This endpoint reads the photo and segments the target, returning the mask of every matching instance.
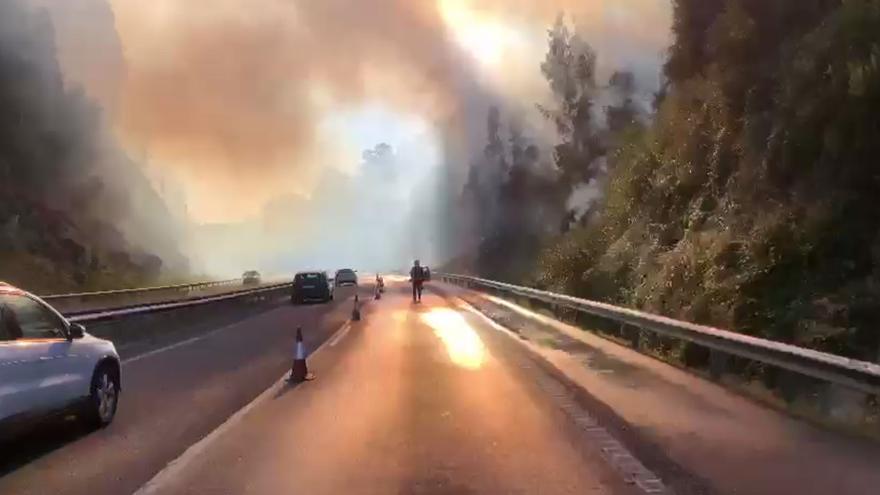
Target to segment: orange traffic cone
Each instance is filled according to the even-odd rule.
[[[361,317],[361,315],[359,307],[359,299],[357,294],[356,293],[354,300],[354,304],[351,317],[352,321],[360,321]]]
[[[291,369],[290,382],[297,383],[314,379],[314,375],[308,372],[306,361],[304,344],[303,341],[301,328],[297,328],[295,354]]]

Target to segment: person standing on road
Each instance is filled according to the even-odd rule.
[[[412,284],[412,290],[413,302],[420,302],[421,298],[422,288],[424,280],[424,273],[419,260],[414,260],[414,265],[411,269],[410,274],[410,280]]]

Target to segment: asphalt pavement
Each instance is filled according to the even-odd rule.
[[[425,292],[422,304],[411,303],[406,282],[390,282],[382,300],[371,300],[371,288],[361,288],[362,321],[350,322],[353,289],[340,289],[334,304],[298,306],[285,304],[196,335],[173,331],[181,340],[127,355],[123,367],[123,395],[117,419],[108,429],[87,433],[69,422],[55,425],[0,449],[0,494],[337,494],[509,494],[762,493],[876,493],[877,446],[837,435],[768,410],[704,380],[591,335],[514,311],[496,315],[501,305],[477,311],[461,302],[464,291]],[[283,380],[291,362],[296,327],[303,327],[313,381],[293,385]],[[499,319],[516,334],[498,326]]]
[[[621,442],[677,495],[732,494],[765,495],[787,494],[810,495],[872,495],[880,493],[880,443],[803,420],[749,398],[725,386],[621,344],[494,296],[447,285],[434,285],[448,295],[465,299],[482,313],[515,334],[518,346],[540,356],[543,364],[571,385],[581,403],[611,435]]]
[[[122,393],[117,418],[108,428],[93,432],[83,431],[76,423],[69,421],[53,422],[26,436],[0,446],[0,494],[131,494],[170,462],[265,390],[290,366],[296,327],[303,327],[307,350],[314,351],[350,317],[352,289],[339,289],[335,303],[297,306],[285,304],[229,325],[212,329],[180,342],[163,342],[164,347],[141,350],[140,354],[124,356],[122,371]]]
[[[319,494],[356,493],[360,494],[581,493],[613,494],[636,493],[601,458],[584,447],[569,418],[556,407],[531,377],[484,338],[491,330],[484,321],[463,311],[438,296],[426,293],[422,304],[412,304],[403,285],[398,283],[384,298],[365,308],[363,321],[344,327],[310,358],[309,365],[317,379],[296,386],[278,382],[249,407],[170,464],[139,491],[138,495],[157,493],[178,494],[298,493]]]

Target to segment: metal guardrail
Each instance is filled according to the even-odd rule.
[[[101,297],[120,295],[130,295],[135,294],[169,290],[188,290],[205,288],[226,285],[231,285],[242,282],[241,278],[232,279],[217,281],[210,281],[193,283],[141,288],[119,289],[113,290],[49,295],[41,296],[41,299],[48,301],[56,301],[66,299],[73,299]]]
[[[870,394],[880,395],[880,365],[719,329],[676,320],[635,310],[550,292],[468,276],[441,273],[434,275],[441,280],[471,288],[486,289],[539,301],[555,306],[567,308],[666,336],[688,341],[706,347],[712,352],[737,356],[772,365],[783,369]]]
[[[65,315],[70,322],[88,322],[105,320],[142,314],[159,312],[196,306],[272,292],[289,290],[293,285],[291,281],[260,288],[241,290],[217,295],[197,297],[181,301],[165,302],[146,304],[139,304],[103,310],[92,311]]]

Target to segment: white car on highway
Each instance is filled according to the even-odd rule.
[[[74,413],[93,427],[104,427],[112,421],[117,409],[121,382],[119,357],[112,343],[87,334],[82,325],[70,322],[35,295],[0,282],[0,437],[10,436],[38,420],[53,416]]]

